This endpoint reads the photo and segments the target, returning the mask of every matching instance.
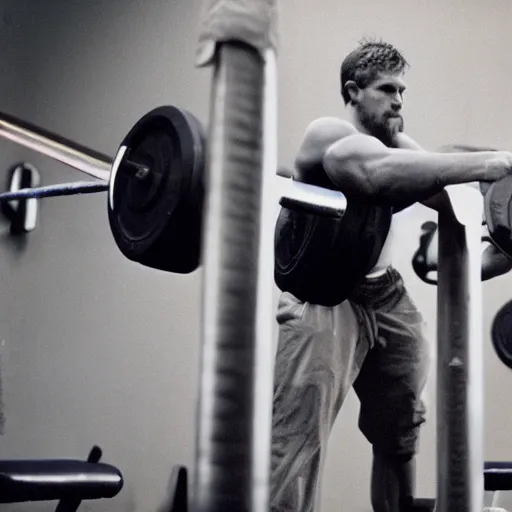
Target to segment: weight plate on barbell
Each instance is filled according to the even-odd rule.
[[[503,364],[512,369],[512,301],[507,301],[497,312],[493,320],[491,330],[491,337],[494,348],[497,355]]]
[[[189,112],[173,106],[163,106],[150,111],[137,122],[122,142],[112,166],[108,197],[108,215],[111,229],[116,243],[121,251],[128,259],[156,269],[178,273],[190,273],[200,265],[204,184],[204,131],[199,121]]]
[[[488,186],[484,196],[484,212],[490,239],[503,253],[512,258],[512,174],[492,183]]]

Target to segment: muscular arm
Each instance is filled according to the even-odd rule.
[[[439,152],[446,152],[450,153],[457,152],[480,152],[484,151],[491,152],[498,152],[499,149],[487,146],[481,146],[465,144],[447,144],[449,145],[444,145],[439,148]],[[479,182],[479,188],[484,195],[491,183],[489,182]]]
[[[450,208],[450,203],[448,195],[444,189],[443,190],[419,202],[420,203],[438,212],[446,208]],[[405,134],[403,133],[398,133],[396,139],[397,147],[399,148],[425,152],[426,150],[415,141]]]
[[[485,151],[470,153],[445,153],[420,151],[416,149],[396,148],[388,148],[376,138],[358,133],[343,138],[332,144],[325,153],[323,161],[327,175],[338,188],[349,194],[373,197],[375,201],[396,204],[423,202],[442,191],[445,186],[455,184],[489,180],[488,163],[497,153]]]

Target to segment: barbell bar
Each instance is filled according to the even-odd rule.
[[[18,191],[15,196],[8,193],[0,194],[0,203],[19,197],[50,197],[73,193],[90,193],[108,190],[108,215],[112,234],[120,251],[130,260],[155,269],[184,274],[194,271],[201,263],[202,232],[204,192],[203,188],[205,135],[200,122],[186,110],[171,106],[161,106],[152,110],[139,119],[124,138],[113,158],[62,136],[0,111],[0,136],[100,180],[91,182],[90,187],[68,183]],[[276,192],[275,204],[285,197],[293,200],[344,211],[347,198],[340,192],[298,182],[290,178],[274,174],[275,183],[270,189]]]
[[[113,158],[89,148],[76,142],[4,112],[0,112],[0,137],[32,150],[37,153],[47,156],[85,174],[104,181],[110,181],[112,171],[116,172],[123,157],[129,148],[125,144],[121,145],[118,154]],[[294,180],[289,176],[275,174],[275,180],[278,200],[284,197],[315,205],[344,210],[346,206],[346,198],[341,192],[299,182]],[[130,162],[136,172],[140,172],[138,177],[142,178],[150,169],[145,166],[134,162]],[[91,185],[85,189],[92,191],[105,191],[104,185]],[[49,185],[46,190],[41,192],[40,197],[51,197],[53,188]],[[30,188],[20,193],[20,197],[30,197]]]
[[[177,172],[167,161],[167,170],[157,160],[170,148],[168,159],[172,157],[172,147],[189,139],[190,132],[197,134],[182,177],[176,180],[176,186],[182,185],[187,172],[196,173],[196,187],[202,179],[203,169],[195,169],[204,159],[202,146],[206,140],[198,120],[186,110],[166,106],[153,109],[137,122],[122,142],[113,158],[62,136],[0,111],[0,136],[67,165],[101,181],[69,183],[16,191],[14,195],[8,193],[0,194],[0,203],[20,198],[48,197],[78,193],[92,193],[107,190],[110,210],[114,209],[115,179],[120,171],[142,187],[148,186],[152,179],[152,173]],[[299,182],[281,172],[272,176],[273,183],[270,188],[275,195],[276,205],[284,198],[307,204],[345,211],[347,204],[345,196],[339,191]],[[501,209],[487,206],[486,216],[491,218],[494,233],[490,233],[490,239],[501,252],[508,256],[512,244],[508,240],[511,231],[502,228],[503,219],[497,227],[492,213]],[[139,254],[134,257],[130,250],[138,243],[117,238],[118,245],[128,258],[145,264],[144,257]],[[199,255],[196,255],[192,264],[168,268],[161,262],[148,266],[165,266],[161,269],[176,272],[188,272],[197,268]],[[132,145],[144,145],[150,139],[159,143],[160,147],[145,148],[143,156],[134,154]],[[201,210],[202,192],[193,205]],[[498,190],[503,196],[503,189],[508,187],[488,187],[489,191]],[[173,191],[175,200],[184,193],[183,189]],[[153,189],[159,186],[152,181]],[[183,149],[178,158],[183,159]],[[179,220],[184,221],[183,215],[179,215]],[[185,193],[187,202],[191,198]],[[485,204],[493,205],[489,199]],[[172,163],[176,166],[177,156]],[[144,206],[136,205],[139,210]],[[499,203],[504,202],[500,196]],[[168,136],[174,131],[174,136]],[[501,234],[502,240],[497,240]]]
[[[82,172],[99,179],[108,180],[110,174],[111,160],[108,156],[88,148],[68,139],[6,113],[0,112],[0,136],[15,143],[52,158]]]

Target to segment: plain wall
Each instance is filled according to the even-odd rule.
[[[0,458],[85,457],[94,442],[104,449],[104,459],[122,469],[126,485],[116,499],[82,504],[84,510],[154,511],[166,496],[166,486],[173,464],[193,465],[200,334],[201,269],[186,277],[146,269],[125,259],[114,244],[108,225],[105,194],[42,200],[38,228],[23,240],[10,238],[6,221],[0,220],[0,317],[6,433],[0,440]],[[281,2],[279,64],[279,165],[290,167],[304,129],[313,118],[323,115],[345,115],[339,93],[338,72],[341,59],[363,37],[382,37],[401,48],[411,64],[405,110],[407,132],[428,149],[452,142],[483,144],[510,149],[512,96],[508,91],[511,3],[501,0],[474,2],[431,0],[380,2],[364,0],[352,5],[335,0],[309,1]],[[162,104],[174,104],[190,110],[204,123],[209,117],[210,71],[193,67],[202,3],[196,0],[138,2],[134,0],[45,0],[3,0],[0,6],[0,109],[112,155],[131,126],[147,111]],[[351,392],[333,429],[322,485],[322,511],[369,511],[370,447],[357,429],[358,402]],[[429,327],[433,356],[433,370],[426,394],[430,414],[420,442],[418,494],[427,496],[435,493],[435,352],[436,290],[417,279],[410,265],[422,222],[436,216],[419,205],[399,216],[403,232],[395,251],[395,266],[401,271]],[[506,391],[512,380],[512,374],[498,362],[489,340],[490,323],[497,309],[510,298],[511,276],[504,276],[484,284],[486,455],[487,459],[512,459],[511,416]],[[38,166],[45,184],[85,179],[80,173],[5,141],[0,141],[0,163],[6,168],[23,159]],[[5,510],[52,510],[55,504],[6,505]]]

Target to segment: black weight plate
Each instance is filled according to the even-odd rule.
[[[109,221],[114,238],[121,252],[129,259],[150,267],[177,273],[187,273],[196,269],[200,259],[204,177],[204,134],[200,123],[192,114],[173,106],[162,106],[151,111],[141,118],[130,131],[121,144],[112,169],[109,193]],[[145,177],[138,177],[131,162],[147,167],[149,171]]]
[[[486,222],[491,240],[498,248],[508,256],[512,257],[512,217],[511,213],[512,193],[512,174],[493,183],[488,187],[484,197],[484,211]]]
[[[512,301],[509,301],[502,306],[495,316],[493,322],[491,332],[492,342],[496,353],[499,358],[507,367],[512,369]]]

